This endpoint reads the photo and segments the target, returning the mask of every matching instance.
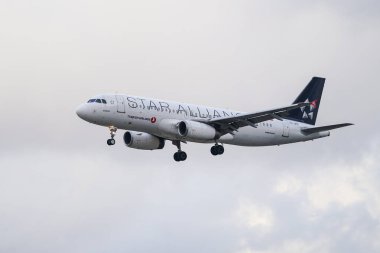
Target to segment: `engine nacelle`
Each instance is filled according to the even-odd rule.
[[[208,141],[212,140],[216,138],[217,132],[214,127],[210,126],[206,124],[194,121],[181,121],[178,125],[178,132],[180,136],[186,139],[196,141]]]
[[[164,119],[162,120],[161,120],[158,126],[159,129],[163,137],[170,139],[174,139],[181,138],[181,136],[178,131],[178,127],[180,122],[181,122],[180,120],[172,119]]]
[[[128,147],[136,149],[146,150],[150,150],[161,149],[163,148],[165,144],[165,140],[157,137],[150,134],[141,132],[128,131],[124,134],[123,138],[124,142]]]

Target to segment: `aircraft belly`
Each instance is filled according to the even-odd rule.
[[[234,136],[232,140],[223,140],[220,142],[233,145],[250,146],[261,146],[276,145],[276,141],[279,135],[278,133],[279,132],[274,129],[269,130],[264,128],[255,128],[248,126],[247,127],[243,127],[239,129],[239,131],[234,133]]]

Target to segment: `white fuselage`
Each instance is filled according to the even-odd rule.
[[[121,129],[148,133],[165,139],[174,140],[179,138],[163,132],[159,127],[161,122],[171,120],[183,120],[206,121],[216,118],[220,118],[238,115],[244,113],[230,110],[197,105],[159,100],[119,94],[109,94],[94,97],[103,103],[95,102],[82,104],[77,110],[77,114],[83,119],[91,123],[108,127],[112,126]],[[329,131],[322,132],[306,135],[301,132],[302,129],[309,128],[310,125],[295,121],[285,119],[281,120],[274,119],[260,123],[256,127],[250,126],[242,127],[232,134],[223,135],[217,142],[243,146],[260,146],[279,145],[310,140],[319,138],[329,136]],[[207,141],[197,141],[195,142],[212,143],[216,140],[209,140]]]

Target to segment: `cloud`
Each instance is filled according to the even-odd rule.
[[[380,38],[379,5],[376,1],[319,1],[311,3],[304,1],[120,1],[45,1],[33,2],[21,0],[0,2],[0,55],[1,118],[0,131],[0,251],[11,252],[296,252],[380,252],[380,214],[378,158],[380,140],[376,128],[380,122],[378,111],[378,66]],[[149,152],[127,149],[122,142],[122,129],[117,133],[117,145],[111,148],[104,144],[109,135],[107,129],[82,122],[75,114],[75,107],[95,94],[118,91],[137,95],[238,109],[244,111],[256,111],[290,103],[314,74],[326,76],[327,80],[318,125],[352,121],[356,126],[332,132],[331,137],[318,141],[278,147],[250,148],[227,146],[224,156],[211,157],[208,145],[194,144],[183,145],[189,156],[187,163],[176,164],[171,160],[176,148],[168,142],[164,150]]]
[[[322,162],[306,169],[301,163],[287,171],[272,168],[271,164],[262,163],[258,157],[254,167],[245,162],[237,169],[232,162],[214,160],[215,166],[202,166],[203,161],[179,168],[170,162],[166,167],[160,160],[158,167],[127,159],[114,159],[113,155],[104,153],[95,158],[91,152],[63,152],[43,150],[4,156],[0,158],[1,186],[0,195],[3,233],[0,248],[15,252],[36,251],[49,252],[54,249],[59,252],[75,251],[96,252],[111,249],[117,252],[127,250],[149,251],[154,249],[165,252],[169,247],[184,252],[192,252],[203,249],[234,252],[346,252],[348,246],[358,253],[364,249],[375,253],[379,248],[378,239],[380,232],[378,228],[379,221],[378,156],[379,148],[373,147],[355,164]],[[346,196],[345,191],[357,193],[353,199]],[[16,245],[16,238],[25,243]],[[322,193],[314,189],[323,189]]]
[[[289,175],[279,178],[279,180],[275,188],[275,192],[280,194],[284,194],[293,195],[300,191],[303,187],[302,186],[301,180],[300,180],[293,176]]]
[[[337,206],[346,207],[357,205],[364,205],[372,217],[380,221],[380,200],[379,196],[380,192],[378,188],[376,179],[378,175],[379,167],[380,162],[377,155],[380,150],[377,148],[364,156],[360,161],[355,164],[349,164],[345,163],[333,165],[321,169],[310,177],[311,178],[305,182],[305,188],[311,206],[315,209],[325,210],[329,208],[333,208]]]
[[[377,186],[377,181],[380,162],[377,155],[380,150],[377,144],[362,155],[360,160],[353,164],[345,161],[341,161],[325,166],[313,165],[314,168],[306,176],[298,177],[289,174],[285,174],[278,178],[278,181],[274,187],[273,191],[277,194],[284,195],[288,197],[299,197],[301,194],[307,197],[310,207],[314,210],[326,211],[331,208],[336,208],[336,205],[343,207],[348,207],[356,205],[364,205],[374,218],[377,218],[380,213],[380,202],[378,197],[380,192]]]
[[[296,240],[292,240],[286,241],[278,245],[273,246],[268,249],[264,250],[256,250],[248,248],[246,248],[242,250],[237,252],[238,253],[274,253],[278,252],[289,253],[309,253],[326,252],[330,252],[329,248],[329,244],[328,240],[324,239],[313,239],[315,240],[308,241]]]
[[[322,175],[317,175],[307,188],[308,196],[312,206],[319,209],[325,209],[329,207],[334,204],[337,204],[343,206],[349,206],[358,203],[362,202],[365,195],[361,193],[360,189],[356,188],[357,175],[357,171],[350,169],[346,167],[339,167],[338,169],[334,168],[327,168],[327,170],[323,170]],[[326,178],[326,171],[328,174],[328,178]]]
[[[267,197],[258,201],[256,197],[248,198],[241,202],[238,214],[239,221],[252,231],[240,232],[240,243],[236,252],[344,252],[349,249],[355,252],[361,252],[364,248],[369,252],[377,252],[379,248],[378,239],[380,235],[379,224],[380,207],[379,202],[380,190],[378,186],[379,157],[379,144],[368,149],[362,157],[354,164],[343,161],[330,164],[316,164],[307,168],[301,165],[303,172],[295,173],[294,169],[290,172],[284,172],[276,176],[272,186],[272,195],[264,188],[261,192]]]
[[[249,228],[256,229],[260,232],[266,233],[270,231],[274,225],[275,221],[274,215],[272,210],[268,207],[259,205],[252,202],[246,199],[240,200],[240,204],[236,213],[239,223]]]

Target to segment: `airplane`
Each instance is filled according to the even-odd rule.
[[[214,144],[210,150],[212,155],[216,156],[224,154],[224,144],[244,146],[265,146],[280,145],[308,141],[329,136],[331,130],[352,125],[351,123],[346,123],[322,126],[315,126],[325,82],[325,78],[313,77],[308,84],[291,105],[273,109],[249,113],[198,105],[160,100],[122,94],[106,94],[95,96],[77,108],[76,113],[80,118],[90,123],[109,128],[111,138],[106,141],[109,146],[115,145],[115,134],[118,129],[127,130],[122,137],[126,147],[143,150],[152,150],[163,149],[166,141],[170,141],[179,149],[173,156],[175,161],[179,162],[187,160],[187,154],[181,149],[181,143],[194,142],[199,143]]]

